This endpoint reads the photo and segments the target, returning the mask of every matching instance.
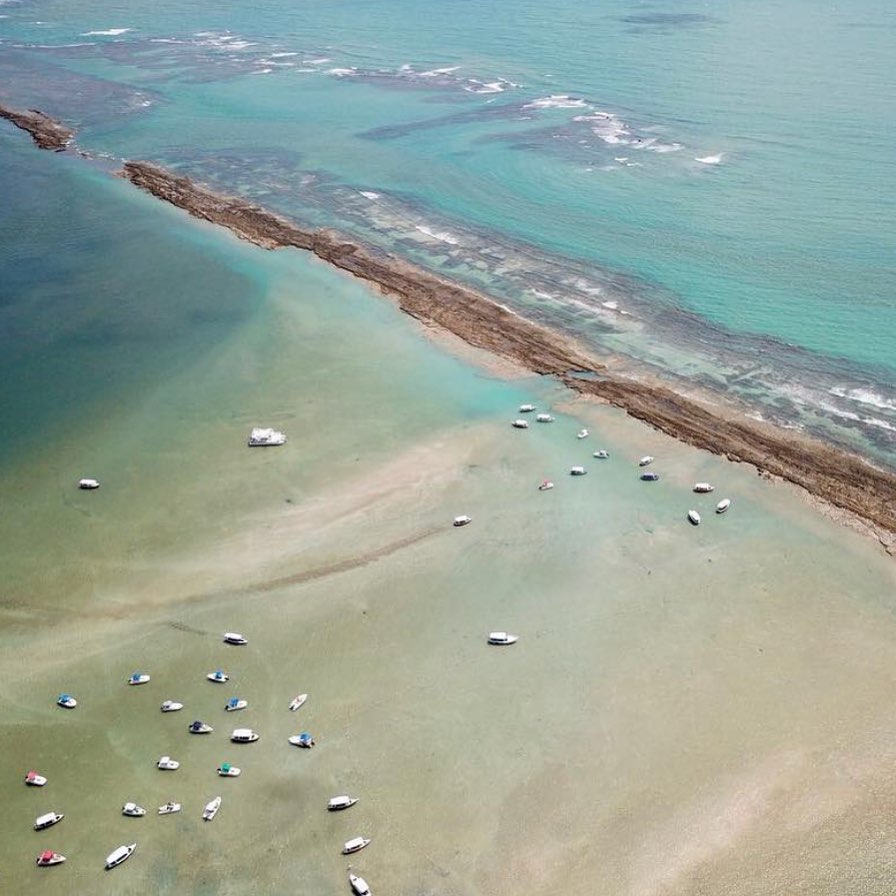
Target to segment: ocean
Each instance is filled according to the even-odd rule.
[[[471,0],[234,5],[227,3],[0,2],[0,103],[40,109],[75,126],[77,153],[40,153],[20,130],[0,122],[0,568],[0,744],[0,882],[5,892],[347,893],[350,863],[378,894],[554,894],[588,886],[613,896],[887,893],[891,892],[895,569],[875,542],[823,516],[795,490],[667,438],[635,421],[429,333],[365,286],[296,251],[265,252],[167,206],[112,175],[123,159],[150,159],[316,226],[332,227],[476,287],[537,320],[577,336],[621,370],[744,404],[745,413],[813,433],[896,467],[893,98],[888,73],[896,46],[896,11],[876,0],[823,8],[806,0],[728,4],[638,2],[491,5]],[[281,449],[248,451],[244,440],[253,425],[275,426],[289,437]],[[527,400],[555,413],[555,423],[517,432],[509,424]],[[103,873],[105,855],[136,839],[139,849],[122,868]],[[325,800],[346,791],[362,798],[348,813],[327,814]],[[69,856],[61,868],[35,869],[34,857],[49,847]],[[245,724],[262,733],[256,745],[230,745],[228,731]],[[32,819],[52,809],[67,815],[55,829],[35,834]],[[294,750],[285,738],[307,728],[318,740],[313,751]],[[640,482],[637,459],[654,454],[659,483]],[[485,647],[495,628],[521,635],[513,648]],[[218,793],[225,801],[213,824],[201,823],[201,806]],[[339,848],[356,834],[374,841],[350,861]],[[21,779],[32,766],[51,780],[45,789],[26,788]],[[238,780],[218,780],[214,767],[226,760],[244,769]],[[219,665],[232,674],[226,692],[204,678]],[[186,734],[193,717],[216,727],[206,739]],[[156,805],[181,799],[184,813],[158,819]],[[144,820],[118,814],[128,799],[148,807]],[[221,645],[226,630],[244,631],[247,648]],[[80,700],[71,713],[53,705],[62,690]],[[154,768],[163,753],[183,762],[177,773]],[[222,711],[232,695],[250,700],[243,714]],[[300,690],[311,696],[295,717],[285,707]],[[183,713],[159,714],[164,698],[185,702]],[[153,676],[142,688],[124,684],[135,669]],[[690,493],[698,479],[717,484],[711,497]],[[82,475],[102,480],[96,493],[74,487]]]

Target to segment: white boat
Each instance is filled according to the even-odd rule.
[[[248,705],[248,700],[232,697],[225,706],[225,711],[231,712],[245,709]]]
[[[205,734],[213,732],[213,727],[206,723],[199,720],[196,720],[190,724],[189,729],[190,733],[195,734]]]
[[[85,490],[94,490],[100,487],[100,484],[98,480],[90,478],[81,478],[78,483],[78,488]]]
[[[224,643],[240,646],[248,643],[247,639],[241,634],[233,632],[226,632],[223,637]]]
[[[35,831],[43,830],[56,824],[65,817],[62,813],[49,812],[37,818],[33,825]]]
[[[257,741],[260,736],[251,729],[234,729],[230,738],[232,742],[239,743],[251,743]]]
[[[169,756],[165,755],[160,758],[157,763],[157,768],[161,770],[175,770],[179,768],[180,763]]]
[[[306,701],[308,697],[308,694],[299,694],[290,702],[289,707],[289,711],[297,711]]]
[[[453,523],[453,527],[461,527],[467,525],[472,521],[472,517],[465,515],[461,515],[454,518]]]
[[[37,858],[36,863],[38,866],[45,867],[60,864],[66,861],[66,856],[50,851],[45,851]]]
[[[354,798],[347,795],[340,795],[329,799],[327,809],[330,811],[337,811],[346,809],[352,806],[358,802],[358,798]]]
[[[549,490],[554,488],[554,484],[551,480],[544,479],[537,489],[541,491]]]
[[[517,419],[512,422],[512,427],[522,429],[527,429],[529,426],[528,421],[521,419]]]
[[[725,513],[731,505],[731,499],[725,498],[717,503],[715,513],[720,514]]]
[[[241,770],[239,767],[235,767],[228,763],[222,763],[217,769],[218,775],[224,777],[237,777],[241,774]]]
[[[282,446],[286,441],[286,438],[284,434],[271,428],[261,428],[257,427],[252,429],[248,441],[248,447]]]
[[[606,449],[601,449],[594,452],[593,455],[594,458],[605,459],[609,458],[609,453]]]
[[[314,746],[315,742],[312,735],[307,732],[303,732],[298,735],[292,736],[287,739],[289,743],[298,747],[306,748],[310,748]]]
[[[176,813],[181,811],[181,804],[176,802],[170,802],[158,808],[158,814],[163,815]]]
[[[539,413],[536,418],[536,422],[543,423],[547,423],[554,422],[554,418],[551,414],[547,413]]]
[[[356,837],[345,842],[342,852],[345,855],[357,852],[364,848],[371,842],[370,838]]]
[[[707,482],[697,482],[693,488],[693,492],[698,493],[709,493],[714,491],[714,486]]]
[[[519,408],[519,413],[528,413],[532,412],[536,410],[536,406],[532,404],[522,404]]]
[[[33,786],[44,786],[47,782],[47,778],[32,770],[27,773],[24,780],[25,780],[26,785]]]
[[[183,704],[179,702],[170,700],[165,700],[161,705],[161,712],[174,712],[179,711],[183,709]]]
[[[144,817],[146,813],[146,809],[132,802],[126,802],[122,808],[122,815],[133,817]]]
[[[365,880],[349,871],[349,879],[351,887],[356,896],[370,896],[371,891]]]
[[[586,469],[582,466],[572,466],[569,471],[571,476],[581,476],[586,475]]]
[[[60,694],[56,702],[61,707],[70,709],[77,707],[77,700],[72,696],[68,694]]]
[[[649,455],[642,457],[639,461],[639,466],[643,467],[649,465],[654,461],[654,457]]]
[[[590,434],[586,428],[582,428],[577,434],[577,439],[582,439],[587,438]]]
[[[223,683],[229,681],[229,676],[223,670],[219,669],[207,674],[206,678],[211,681],[217,683]]]
[[[221,796],[217,796],[206,805],[202,815],[204,821],[209,821],[213,819],[217,813],[221,805],[222,800]]]
[[[688,511],[687,517],[689,521],[692,525],[696,526],[700,524],[701,520],[700,514],[696,510],[692,509]]]
[[[118,866],[130,857],[136,848],[136,843],[128,845],[123,845],[119,847],[107,856],[105,867],[107,870]]]
[[[150,675],[146,673],[134,672],[128,679],[128,685],[139,685],[144,684],[150,681]]]
[[[517,642],[519,636],[503,632],[491,632],[488,637],[488,643],[492,645],[509,645]]]

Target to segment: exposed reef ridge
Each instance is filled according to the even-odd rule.
[[[66,149],[74,135],[74,131],[57,121],[37,110],[16,111],[0,105],[0,117],[5,118],[21,129],[28,132],[38,147],[45,150],[60,151]]]

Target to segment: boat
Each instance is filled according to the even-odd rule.
[[[725,513],[731,505],[731,499],[725,498],[718,502],[716,506],[715,513],[720,514]]]
[[[590,434],[587,428],[582,428],[577,434],[577,439],[582,439],[587,438]]]
[[[251,431],[248,441],[248,447],[279,446],[285,444],[286,438],[284,434],[271,428],[263,428],[255,427]]]
[[[158,814],[163,815],[176,813],[181,811],[181,804],[176,802],[170,802],[158,808]]]
[[[44,786],[47,782],[47,778],[39,774],[35,771],[31,770],[26,775],[24,780],[27,786]]]
[[[189,727],[189,732],[193,734],[205,734],[213,732],[213,727],[199,720],[195,720]]]
[[[593,452],[593,457],[599,459],[609,459],[609,453],[606,449],[601,449]]]
[[[328,811],[337,811],[346,809],[352,806],[358,802],[358,798],[351,797],[347,795],[340,795],[329,799],[327,807]]]
[[[307,732],[303,732],[298,735],[292,736],[288,738],[288,742],[293,745],[304,748],[310,748],[314,746],[315,742],[311,734]]]
[[[212,820],[219,810],[222,800],[221,796],[217,796],[206,805],[203,812],[203,820],[208,821]]]
[[[522,404],[519,408],[519,413],[528,413],[532,412],[536,410],[536,406],[532,404]]]
[[[35,863],[39,866],[44,867],[60,864],[66,861],[66,857],[63,855],[55,853],[51,851],[43,851],[37,859]]]
[[[488,637],[488,643],[492,645],[509,645],[517,642],[518,636],[504,632],[491,632]]]
[[[150,674],[135,672],[129,677],[128,682],[129,685],[139,685],[144,684],[150,681]]]
[[[50,827],[56,824],[65,817],[62,813],[49,812],[37,818],[33,824],[34,830],[39,831]]]
[[[146,813],[146,809],[132,802],[126,802],[122,807],[122,815],[133,817],[144,817]]]
[[[232,742],[239,743],[251,743],[257,741],[260,736],[251,729],[234,729],[230,738]]]
[[[357,852],[364,848],[371,842],[370,838],[356,837],[345,842],[342,852],[345,855]]]
[[[217,769],[218,775],[224,777],[238,777],[241,773],[241,768],[235,767],[228,763],[222,763]]]
[[[207,674],[206,678],[211,681],[217,683],[223,683],[229,681],[229,676],[223,670],[219,669]]]
[[[184,708],[182,703],[170,700],[167,700],[162,703],[160,708],[162,712],[174,712],[179,711]]]
[[[698,493],[710,493],[714,490],[714,486],[707,482],[697,482],[693,488],[693,492]]]
[[[692,525],[697,526],[700,524],[701,520],[700,514],[696,510],[692,509],[688,511],[687,517],[689,521]]]
[[[248,644],[248,640],[241,634],[233,632],[228,632],[224,634],[223,639],[224,643],[240,646]]]
[[[351,887],[356,896],[370,896],[370,890],[365,880],[349,871],[349,879]]]
[[[465,515],[461,515],[454,518],[453,523],[453,527],[461,527],[467,525],[472,521],[472,517]]]
[[[179,768],[180,763],[169,756],[165,755],[160,758],[157,763],[157,768],[161,770],[175,770]]]
[[[130,857],[136,848],[136,843],[120,846],[107,856],[105,867],[108,870],[118,866]]]
[[[90,478],[81,478],[78,483],[78,487],[83,490],[94,490],[99,488],[100,484],[98,480]]]
[[[572,466],[569,471],[571,476],[579,476],[586,475],[586,469],[582,466]]]
[[[308,697],[308,694],[299,694],[290,702],[289,706],[289,710],[294,712],[298,710],[306,701]]]
[[[554,418],[551,414],[547,413],[539,413],[536,418],[536,422],[543,423],[547,423],[554,422]]]
[[[77,700],[71,695],[63,693],[58,696],[56,703],[61,707],[71,709],[77,707]]]
[[[554,488],[554,483],[551,481],[546,479],[538,486],[538,490],[542,491],[549,490]]]
[[[660,477],[658,473],[652,472],[645,472],[640,475],[640,480],[647,482],[659,481]]]
[[[642,457],[639,461],[639,466],[643,467],[649,465],[654,461],[654,457],[649,455]]]
[[[245,709],[248,705],[248,700],[232,697],[225,706],[225,711],[231,712]]]
[[[527,429],[529,426],[528,421],[521,419],[517,419],[512,422],[512,427],[522,429]]]

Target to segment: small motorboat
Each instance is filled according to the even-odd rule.
[[[44,851],[37,857],[36,864],[41,867],[45,867],[60,864],[66,861],[66,856],[50,851]]]
[[[33,824],[34,830],[38,831],[46,829],[56,824],[65,817],[62,813],[49,812],[37,818]]]
[[[242,634],[231,632],[224,633],[223,639],[224,643],[239,646],[245,645],[249,642]]]
[[[150,681],[150,675],[146,673],[134,672],[128,679],[128,685],[139,685],[144,684]]]
[[[287,739],[289,743],[298,747],[306,748],[310,748],[314,746],[315,742],[311,734],[307,732],[303,732],[298,735],[292,736]]]
[[[212,820],[217,813],[221,805],[222,800],[221,796],[217,796],[206,805],[203,812],[203,820],[208,821]]]
[[[63,693],[58,696],[56,703],[61,707],[71,709],[77,707],[77,700],[71,695]]]
[[[715,513],[720,514],[725,513],[731,505],[731,499],[725,498],[718,502],[716,506]]]
[[[199,720],[194,720],[189,727],[189,732],[193,734],[205,734],[213,732],[213,727]]]
[[[183,705],[182,703],[170,700],[167,700],[162,703],[160,708],[162,712],[174,712],[179,711],[183,709]]]
[[[243,710],[248,706],[248,700],[232,697],[225,706],[225,710],[229,712]]]
[[[519,413],[528,413],[532,412],[536,410],[536,406],[532,404],[522,404],[519,408]]]
[[[554,418],[551,414],[547,413],[539,413],[536,418],[536,422],[543,423],[549,423],[554,422]]]
[[[365,880],[349,871],[349,879],[351,887],[356,896],[370,896],[371,891]]]
[[[582,439],[587,438],[590,434],[587,428],[582,428],[577,434],[577,439]]]
[[[40,787],[46,785],[47,781],[46,777],[41,775],[35,771],[31,770],[26,775],[24,780],[27,785]]]
[[[327,809],[330,811],[337,811],[346,809],[352,806],[358,802],[358,798],[351,797],[347,795],[341,795],[331,798],[328,802]]]
[[[649,455],[642,457],[639,461],[639,466],[643,467],[649,465],[654,461],[654,457]]]
[[[133,854],[137,844],[133,844],[120,846],[107,856],[105,867],[108,870],[118,866],[128,859]]]
[[[230,739],[233,743],[253,743],[259,739],[259,735],[251,729],[233,729]]]
[[[122,807],[122,815],[133,817],[141,817],[145,816],[146,812],[145,808],[142,807],[133,802],[126,802]]]
[[[582,466],[572,466],[569,471],[571,476],[581,476],[586,475],[586,469]]]
[[[248,441],[248,447],[279,446],[285,444],[286,438],[284,434],[271,428],[263,428],[255,427],[251,431]]]
[[[512,422],[512,427],[520,429],[525,429],[529,428],[529,422],[523,419],[517,419]]]
[[[516,643],[518,640],[518,636],[504,632],[491,632],[488,636],[488,643],[492,645],[508,645]]]
[[[700,525],[701,519],[700,514],[696,510],[692,509],[688,511],[687,517],[689,521],[692,525],[696,526]]]
[[[182,807],[180,803],[176,802],[169,802],[158,808],[158,815],[165,815],[180,812]]]
[[[299,694],[290,702],[289,706],[289,710],[294,712],[298,710],[306,701],[308,697],[308,694]]]
[[[218,775],[224,777],[238,777],[241,773],[241,769],[228,763],[222,763],[217,769]]]
[[[593,452],[593,457],[599,459],[609,459],[609,453],[606,449],[601,449]]]
[[[98,480],[91,478],[81,478],[78,483],[78,487],[83,490],[94,490],[99,488],[100,484]]]
[[[229,676],[222,669],[218,669],[213,672],[207,674],[206,678],[211,681],[217,683],[223,683],[229,681]]]
[[[549,490],[554,488],[554,483],[548,479],[544,479],[538,487],[538,490],[543,491]]]
[[[371,842],[370,838],[356,837],[345,842],[342,852],[345,855],[357,852],[364,848]]]
[[[640,480],[647,482],[652,482],[659,481],[660,477],[658,473],[652,472],[645,472],[640,475]]]
[[[698,493],[710,493],[714,490],[714,486],[707,482],[697,482],[693,488],[693,492]]]
[[[461,515],[454,518],[453,523],[453,527],[461,527],[467,525],[472,522],[472,518],[468,515]]]
[[[165,755],[160,758],[157,763],[157,768],[161,770],[178,770],[180,763],[169,756]]]

